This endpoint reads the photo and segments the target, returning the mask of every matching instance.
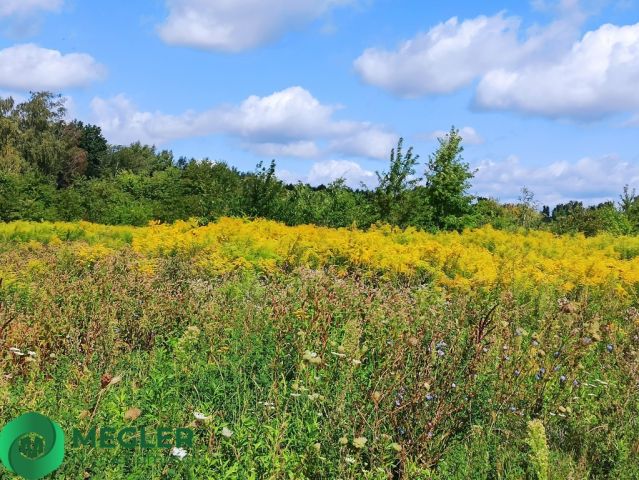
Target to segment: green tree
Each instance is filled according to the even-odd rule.
[[[470,187],[470,180],[474,177],[474,172],[470,170],[469,165],[464,162],[461,155],[463,151],[462,140],[458,130],[452,127],[448,134],[438,139],[439,146],[436,152],[429,157],[426,174],[426,194],[434,215],[434,222],[439,228],[452,229],[462,229],[468,221],[471,208],[472,197],[467,193]]]
[[[244,193],[245,204],[245,213],[252,217],[274,218],[278,219],[279,207],[279,201],[283,192],[284,188],[281,181],[277,179],[275,174],[276,166],[275,160],[272,160],[268,167],[263,166],[263,162],[259,162],[254,173],[246,176],[244,180],[245,194]]]
[[[378,180],[378,186],[375,191],[375,199],[379,220],[395,225],[406,226],[413,212],[415,196],[409,194],[419,181],[415,176],[415,168],[418,163],[419,155],[414,155],[412,146],[404,154],[403,149],[404,138],[400,138],[396,148],[391,149],[389,172],[376,172]]]
[[[100,127],[95,125],[85,124],[81,121],[75,120],[70,124],[81,132],[78,141],[78,146],[86,152],[87,167],[86,174],[90,178],[99,176],[102,165],[109,151],[109,146],[107,141],[103,135]]]

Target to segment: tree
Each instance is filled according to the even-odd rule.
[[[276,163],[273,159],[269,166],[265,167],[262,162],[259,162],[254,173],[249,175],[245,179],[245,200],[246,209],[245,213],[252,217],[277,218],[278,208],[278,198],[283,189],[282,184],[275,175]]]
[[[474,175],[468,164],[464,163],[461,155],[463,151],[462,140],[458,130],[452,127],[448,134],[438,139],[439,147],[436,152],[429,157],[426,174],[426,194],[430,205],[433,210],[435,223],[438,227],[448,229],[458,229],[464,227],[464,217],[470,213],[472,197],[467,193],[470,187],[470,180]]]
[[[408,193],[415,187],[419,181],[415,176],[415,167],[418,163],[419,155],[414,155],[411,146],[404,155],[403,148],[404,138],[400,138],[396,148],[391,149],[389,172],[376,172],[378,180],[378,186],[375,192],[375,197],[379,219],[390,224],[405,226],[413,212],[413,202],[414,198]]]
[[[635,189],[630,190],[628,185],[624,185],[623,193],[620,197],[620,201],[619,205],[622,212],[625,215],[629,222],[635,230],[639,227],[639,198],[636,193]]]
[[[538,203],[535,199],[534,192],[525,186],[521,188],[521,193],[519,197],[518,214],[519,220],[519,224],[525,228],[530,228],[534,226],[538,226],[541,220],[538,210]]]
[[[109,150],[108,142],[102,134],[101,127],[94,125],[88,124],[75,120],[70,124],[81,132],[78,143],[78,146],[83,149],[86,153],[87,164],[86,175],[91,178],[99,176],[102,165]]]

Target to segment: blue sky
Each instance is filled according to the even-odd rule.
[[[386,168],[389,151],[400,135],[425,159],[437,146],[435,138],[455,124],[466,139],[464,157],[477,171],[472,192],[505,200],[516,199],[522,186],[532,189],[541,203],[553,204],[573,198],[589,203],[618,198],[624,184],[639,187],[639,3],[632,0],[544,0],[500,2],[442,2],[371,0],[149,0],[135,2],[62,0],[0,0],[0,95],[24,98],[30,90],[53,90],[67,96],[70,115],[101,126],[111,143],[127,143],[137,140],[173,150],[176,155],[224,161],[248,171],[259,161],[276,158],[281,178],[322,184],[343,175],[353,186],[362,181],[374,186],[374,171]]]

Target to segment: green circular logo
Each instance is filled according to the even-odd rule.
[[[32,412],[23,415],[6,424],[0,433],[0,460],[8,470],[29,480],[37,480],[56,470],[62,463],[64,456],[64,434],[59,425],[48,418],[36,412]]]

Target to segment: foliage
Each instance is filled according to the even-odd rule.
[[[470,187],[470,180],[474,175],[467,164],[463,162],[461,155],[463,151],[462,140],[458,130],[453,127],[447,135],[438,139],[439,147],[437,151],[429,157],[426,174],[426,191],[429,203],[433,210],[433,216],[437,227],[459,229],[464,227],[464,217],[470,214],[472,197],[467,194]]]
[[[12,98],[0,99],[0,220],[82,220],[108,224],[144,225],[151,221],[172,222],[196,217],[203,224],[228,216],[271,219],[291,225],[313,224],[321,226],[367,228],[376,224],[390,224],[404,228],[411,226],[430,232],[474,228],[489,224],[501,229],[534,228],[560,233],[583,233],[590,236],[602,232],[621,235],[639,232],[639,201],[634,191],[626,187],[618,205],[608,202],[589,207],[575,201],[558,205],[551,211],[547,205],[539,213],[533,192],[524,187],[518,203],[504,204],[495,199],[475,198],[468,193],[474,173],[462,159],[462,138],[455,126],[440,139],[438,149],[429,157],[423,178],[417,174],[419,156],[400,139],[396,148],[392,149],[387,171],[377,172],[378,185],[371,189],[364,185],[351,189],[342,177],[328,185],[286,184],[277,177],[275,159],[265,166],[261,161],[253,172],[241,172],[222,161],[181,158],[175,160],[172,152],[136,142],[129,145],[109,145],[98,126],[68,119],[63,97],[47,92],[36,92],[26,101],[17,104]]]
[[[639,240],[634,237],[558,235],[536,231],[509,233],[487,227],[472,231],[431,234],[382,226],[365,231],[307,226],[289,227],[274,222],[224,219],[200,227],[196,221],[138,227],[72,223],[11,222],[0,226],[0,424],[27,410],[37,410],[59,422],[66,431],[101,426],[192,427],[197,436],[183,461],[164,450],[68,448],[64,464],[53,478],[153,478],[446,479],[547,478],[636,478],[639,473],[637,451],[639,323],[637,288],[639,281]]]

